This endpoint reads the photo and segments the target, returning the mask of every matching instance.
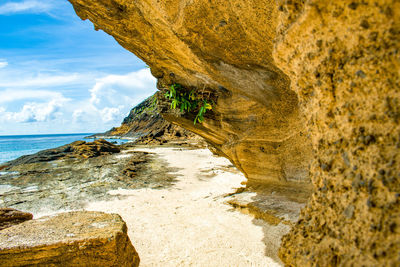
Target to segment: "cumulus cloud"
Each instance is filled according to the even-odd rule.
[[[15,101],[24,101],[23,107],[16,111],[7,111],[5,107],[0,107],[0,121],[19,122],[41,122],[54,120],[56,118],[61,114],[61,109],[70,99],[64,97],[61,93],[43,90],[5,90],[0,92],[0,104],[7,106],[7,104],[14,105]],[[30,100],[28,102],[23,100]]]
[[[60,111],[60,109],[64,104],[67,100],[65,99],[61,100],[52,100],[46,103],[38,103],[34,102],[25,104],[19,112],[7,112],[3,107],[0,111],[1,116],[2,115],[3,120],[9,121],[26,123],[33,122],[43,122],[50,121],[55,119],[62,114]]]
[[[100,111],[101,116],[102,120],[106,123],[109,122],[114,121],[120,117],[121,116],[121,112],[120,108],[110,108],[108,107],[101,110]]]
[[[83,121],[84,113],[84,111],[80,109],[76,110],[74,110],[73,113],[72,117],[73,119],[73,123],[79,123]]]
[[[98,105],[102,106],[110,104],[113,105],[123,102],[132,100],[128,95],[137,95],[141,93],[147,93],[154,91],[156,79],[152,76],[149,69],[143,69],[136,72],[129,73],[125,75],[109,75],[97,80],[93,88],[90,90],[91,96],[90,102],[94,105]]]
[[[8,88],[21,87],[29,88],[32,87],[44,87],[57,86],[69,84],[77,82],[81,80],[81,75],[74,73],[75,74],[57,75],[41,74],[34,76],[28,77],[24,77],[24,79],[4,79],[0,80],[0,87]]]
[[[55,128],[58,123],[62,123],[74,129],[79,129],[80,132],[99,131],[106,130],[111,127],[119,125],[124,117],[129,113],[130,109],[152,94],[156,91],[156,80],[147,68],[124,75],[106,75],[94,81],[93,85],[90,89],[86,89],[86,93],[82,92],[86,97],[79,100],[75,97],[72,99],[65,97],[60,91],[27,89],[16,87],[0,90],[0,125],[26,125],[26,123],[33,127],[40,124],[34,123],[50,122],[44,125],[54,124]],[[15,83],[23,83],[24,81],[15,81]],[[71,129],[61,129],[67,131]]]
[[[6,15],[18,13],[39,13],[46,12],[52,9],[53,5],[52,6],[52,1],[46,1],[28,0],[24,0],[26,1],[11,2],[11,1],[6,3],[2,5],[0,5],[0,15]]]
[[[106,123],[114,121],[119,123],[122,118],[128,113],[131,108],[156,91],[156,79],[151,74],[149,69],[144,69],[124,75],[108,75],[97,80],[95,85],[90,90],[91,96],[89,100],[89,104],[86,109],[86,113],[95,112],[101,116],[102,121]],[[80,114],[85,111],[81,111]]]
[[[0,69],[2,68],[6,68],[4,67],[8,66],[8,62],[0,59]]]
[[[14,89],[15,90],[7,89],[6,90],[0,91],[0,104],[8,103],[20,100],[29,99],[36,99],[40,100],[57,99],[61,100],[65,98],[64,97],[60,92],[56,92],[47,90],[23,90],[25,89],[20,90]]]

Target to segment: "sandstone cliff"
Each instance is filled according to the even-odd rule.
[[[227,157],[251,179],[264,181],[307,180],[307,167],[309,163],[309,148],[304,125],[299,114],[297,95],[289,89],[289,78],[273,64],[272,53],[276,31],[278,11],[274,1],[211,1],[138,1],[134,2],[121,0],[116,1],[72,0],[76,12],[83,19],[90,19],[95,25],[95,29],[101,29],[110,34],[124,47],[133,52],[150,66],[154,76],[158,78],[158,86],[161,90],[176,82],[186,87],[208,92],[218,99],[212,113],[206,114],[206,120],[200,125],[193,125],[193,117],[178,117],[174,114],[164,113],[163,117],[203,137],[217,149],[220,154]]]
[[[399,94],[400,2],[395,0],[334,1],[314,0],[273,1],[269,0],[207,1],[176,0],[162,1],[92,0],[70,0],[79,16],[92,21],[97,29],[101,29],[110,34],[124,47],[143,59],[151,68],[153,75],[158,78],[158,88],[164,92],[170,85],[179,83],[185,88],[207,94],[215,101],[212,112],[207,113],[203,123],[194,125],[192,114],[177,116],[164,107],[162,116],[168,120],[202,136],[222,155],[228,158],[252,181],[272,183],[308,182],[310,177],[314,188],[314,192],[298,223],[284,240],[280,256],[286,264],[296,266],[325,265],[396,265],[400,243],[399,124]]]
[[[315,153],[311,171],[314,192],[297,225],[284,240],[281,256],[284,261],[299,266],[305,266],[313,262],[323,265],[368,266],[394,266],[399,264],[400,238],[400,156],[399,151],[400,87],[400,1],[310,1],[305,4],[301,1],[292,1],[293,5],[285,5],[279,20],[279,36],[274,54],[276,63],[291,79],[291,87],[298,95]]]

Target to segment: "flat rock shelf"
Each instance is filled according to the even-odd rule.
[[[33,265],[48,266],[109,266],[134,267],[139,266],[139,258],[127,235],[127,228],[125,223],[118,214],[108,214],[100,212],[77,211],[77,212],[62,213],[54,216],[49,216],[38,219],[25,222],[0,231],[0,266],[5,266],[9,267]]]

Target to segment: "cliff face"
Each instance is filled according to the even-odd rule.
[[[96,137],[134,137],[138,138],[134,143],[145,144],[162,144],[176,141],[180,142],[187,141],[195,141],[202,142],[201,138],[194,134],[182,128],[167,121],[160,115],[157,100],[157,92],[156,94],[148,98],[133,108],[127,117],[126,116],[119,127],[115,127],[104,133],[92,135]]]
[[[394,266],[399,264],[400,238],[400,153],[400,112],[400,1],[307,1],[292,1],[293,5],[286,5],[280,18],[279,35],[274,55],[277,65],[290,77],[292,89],[298,94],[302,113],[306,119],[315,154],[315,158],[310,170],[315,191],[296,226],[284,240],[280,255],[284,261],[299,266],[307,266],[311,260],[322,266],[330,265],[361,266]]]
[[[206,114],[205,123],[193,125],[193,118],[178,117],[172,114],[163,114],[164,118],[200,135],[216,148],[219,153],[227,157],[252,180],[269,181],[308,180],[307,171],[310,155],[303,123],[298,111],[298,102],[296,94],[290,90],[288,77],[274,65],[272,57],[273,44],[276,34],[278,8],[273,1],[144,1],[104,0],[100,1],[82,0],[73,0],[72,3],[78,15],[83,19],[90,19],[97,29],[101,29],[110,34],[125,48],[133,52],[150,66],[154,76],[158,78],[158,89],[165,88],[174,83],[178,83],[186,87],[208,92],[218,99],[212,113]]]
[[[209,1],[174,0],[164,1],[90,0],[70,0],[81,19],[90,19],[96,27],[112,35],[124,47],[143,59],[151,68],[153,75],[157,78],[160,91],[175,83],[210,94],[216,102],[211,112],[206,114],[204,123],[193,125],[192,116],[176,116],[164,109],[163,117],[204,137],[222,155],[227,157],[252,180],[273,183],[308,182],[308,170],[314,187],[314,192],[298,223],[284,239],[280,254],[285,264],[297,266],[320,265],[347,265],[362,263],[369,265],[395,264],[398,259],[400,234],[399,135],[400,102],[399,88],[400,4],[397,0],[333,1],[314,0],[272,1],[267,0]]]

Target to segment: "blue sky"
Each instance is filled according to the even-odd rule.
[[[102,31],[95,31],[91,21],[81,21],[67,0],[1,0],[0,5],[0,135],[96,132],[102,132],[114,126],[118,126],[132,107],[156,91],[156,81],[145,64],[131,53],[123,49],[113,38]]]

